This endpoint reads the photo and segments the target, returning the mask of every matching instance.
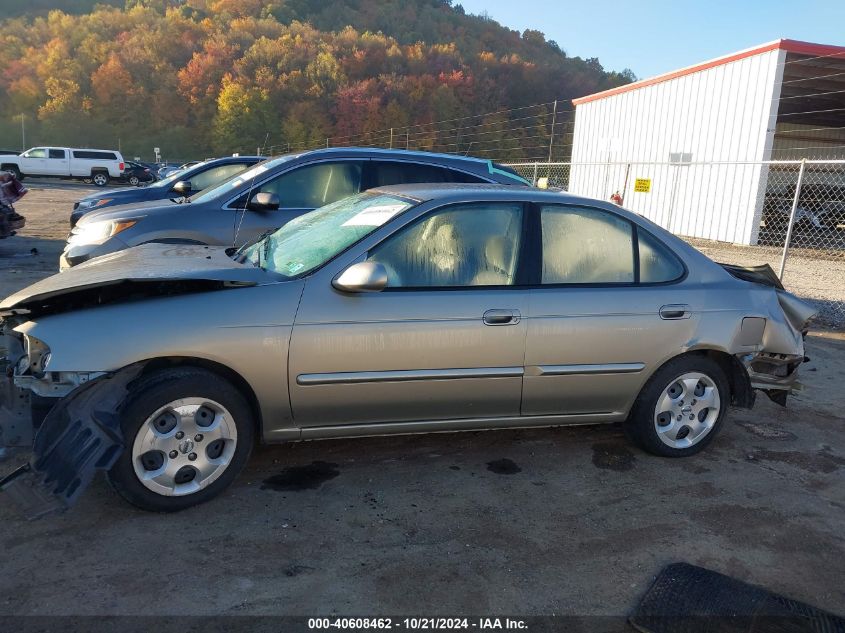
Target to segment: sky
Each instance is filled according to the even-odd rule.
[[[568,0],[456,0],[468,13],[488,15],[505,26],[520,31],[528,28],[542,31],[571,56],[597,57],[606,69],[620,71],[628,67],[640,78],[646,78],[781,38],[845,46],[845,0],[601,0],[576,2]]]

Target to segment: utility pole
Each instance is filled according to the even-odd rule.
[[[21,121],[22,144],[22,153],[27,150],[25,139],[25,117],[24,113],[20,113]]]
[[[551,163],[552,159],[552,150],[553,146],[554,134],[556,122],[557,101],[555,99],[553,109],[553,117],[550,138],[549,147],[548,162]]]

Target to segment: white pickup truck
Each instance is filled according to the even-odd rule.
[[[107,185],[111,178],[119,178],[125,167],[124,160],[120,152],[112,150],[105,150],[59,147],[34,147],[17,156],[9,155],[0,155],[0,170],[11,171],[20,180],[27,176],[90,180],[96,185],[102,187]]]

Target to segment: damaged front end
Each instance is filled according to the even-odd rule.
[[[0,369],[2,376],[0,387],[0,448],[32,447],[30,462],[0,480],[0,487],[26,517],[32,519],[57,510],[62,510],[74,503],[98,470],[109,470],[124,449],[117,411],[127,392],[127,385],[142,371],[140,366],[127,368],[113,374],[91,373],[50,372],[43,367],[49,363],[49,351],[39,347],[38,342],[8,330],[0,338]],[[53,405],[41,422],[33,398]]]

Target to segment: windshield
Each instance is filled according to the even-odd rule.
[[[234,192],[242,186],[248,187],[252,185],[255,178],[268,171],[272,170],[278,166],[298,157],[300,155],[287,155],[278,158],[269,160],[259,163],[247,171],[214,187],[210,187],[191,198],[191,202],[205,202],[216,198],[227,193]]]
[[[256,243],[243,247],[239,253],[237,259],[288,277],[301,276],[319,267],[352,245],[373,232],[394,217],[412,207],[414,203],[394,196],[362,193],[328,205],[294,219]]]

